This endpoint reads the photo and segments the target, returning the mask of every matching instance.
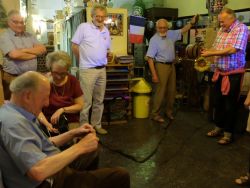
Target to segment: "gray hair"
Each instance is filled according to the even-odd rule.
[[[11,92],[15,94],[16,94],[20,93],[24,91],[31,90],[36,91],[38,89],[39,83],[41,79],[41,77],[45,77],[43,75],[37,72],[33,71],[28,71],[15,78],[11,83],[9,87]]]
[[[160,19],[156,21],[156,27],[158,27],[159,23],[160,22],[164,22],[168,28],[169,26],[168,21],[165,19]]]
[[[235,14],[234,10],[233,10],[229,8],[225,7],[221,10],[220,14],[225,13],[233,17],[234,18],[236,18],[236,14]]]
[[[70,68],[72,63],[71,64],[71,59],[69,55],[66,52],[62,51],[57,51],[49,53],[46,57],[46,65],[49,70],[51,70],[51,68],[53,64],[57,64],[61,66],[66,68],[68,71],[69,69]]]
[[[12,17],[12,16],[16,15],[20,15],[21,16],[20,12],[16,10],[10,10],[8,13],[7,18],[9,21]]]
[[[93,8],[91,10],[91,16],[94,16],[96,14],[96,10],[98,9],[105,12],[105,15],[107,15],[107,8],[106,7],[102,5],[97,3],[98,4],[94,4]]]

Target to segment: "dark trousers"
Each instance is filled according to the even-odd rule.
[[[214,107],[215,111],[214,116],[214,120],[217,126],[224,129],[225,132],[233,133],[235,121],[236,121],[237,111],[237,102],[239,98],[242,74],[235,74],[229,76],[230,84],[230,90],[228,95],[222,95],[221,90],[221,85],[222,75],[221,77],[220,75],[218,80],[215,84],[214,91]]]
[[[92,152],[94,153],[87,154],[80,157],[68,166],[63,169],[53,176],[54,182],[52,188],[101,188],[99,187],[106,188],[114,187],[125,188],[130,188],[130,180],[129,173],[124,169],[120,167],[112,168],[103,168],[97,169],[98,163],[98,157],[97,152]],[[38,188],[50,188],[50,186],[47,182],[43,182]]]

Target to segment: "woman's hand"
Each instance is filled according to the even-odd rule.
[[[63,114],[64,113],[64,109],[63,108],[59,108],[51,117],[51,118],[50,122],[55,125],[56,124],[59,122],[59,119],[62,113]]]

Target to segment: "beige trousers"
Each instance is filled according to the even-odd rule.
[[[168,114],[172,114],[173,112],[173,107],[175,99],[176,91],[176,75],[175,66],[174,64],[168,65],[169,64],[156,63],[155,66],[157,74],[159,79],[159,83],[156,83],[155,93],[153,97],[153,105],[152,112],[151,112],[153,117],[160,114],[161,110],[161,108],[166,102],[166,108],[165,113]]]

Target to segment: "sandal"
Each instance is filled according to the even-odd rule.
[[[242,176],[236,179],[235,178],[235,183],[238,185],[247,186],[245,185],[250,185],[250,182],[249,175],[244,175],[246,176]]]
[[[160,123],[164,123],[166,121],[159,115],[157,115],[153,117],[152,120],[156,121]]]
[[[220,136],[222,131],[220,130],[214,129],[210,131],[207,133],[208,138],[209,137],[216,137]]]
[[[231,137],[227,137],[225,136],[220,139],[218,141],[219,144],[224,145],[230,144],[232,142],[232,138]]]

